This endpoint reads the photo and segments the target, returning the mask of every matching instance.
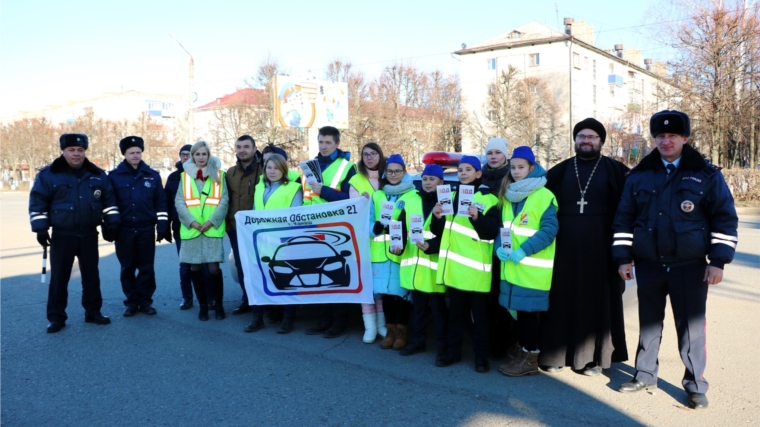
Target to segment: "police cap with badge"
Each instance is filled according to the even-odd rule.
[[[665,133],[677,134],[687,138],[689,137],[691,132],[689,116],[685,113],[675,110],[664,110],[654,114],[650,120],[650,133],[653,138]]]
[[[122,154],[124,155],[129,148],[136,147],[140,148],[141,151],[144,151],[144,141],[141,137],[137,136],[128,136],[120,140],[119,145]]]
[[[59,139],[60,149],[63,150],[68,147],[81,147],[85,150],[87,150],[89,142],[88,138],[85,134],[77,133],[67,133],[61,135]]]

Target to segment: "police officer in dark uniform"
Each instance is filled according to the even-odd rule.
[[[59,332],[65,325],[68,294],[67,290],[74,258],[78,258],[82,284],[82,304],[85,310],[85,322],[105,325],[110,323],[110,319],[101,314],[102,301],[98,265],[99,259],[97,226],[100,225],[105,239],[112,242],[117,234],[120,218],[113,190],[104,171],[87,160],[85,154],[88,144],[88,137],[83,134],[62,134],[59,141],[63,155],[41,170],[37,176],[30,194],[29,211],[32,231],[37,233],[37,240],[43,246],[51,246],[51,276],[47,307],[48,333]],[[47,231],[52,226],[52,238]]]
[[[708,401],[705,395],[709,385],[703,375],[706,363],[705,314],[708,286],[721,283],[724,265],[732,261],[738,240],[737,235],[738,220],[732,197],[719,168],[710,164],[687,143],[690,135],[690,118],[684,113],[673,109],[655,113],[650,120],[650,131],[658,148],[648,155],[629,173],[613,226],[614,233],[613,256],[618,263],[620,276],[625,280],[633,279],[632,261],[635,262],[638,289],[640,337],[636,358],[636,374],[632,380],[621,385],[619,390],[624,393],[656,388],[659,364],[658,357],[667,298],[669,294],[677,331],[680,354],[686,369],[682,384],[688,395],[688,403],[691,408],[707,408]]]
[[[141,160],[145,142],[140,136],[127,136],[119,142],[120,149],[125,158],[117,168],[109,172],[108,178],[114,189],[121,218],[121,224],[115,244],[117,257],[121,265],[120,281],[126,298],[124,316],[129,317],[134,316],[138,311],[150,315],[158,313],[152,305],[156,284],[154,268],[155,243],[165,239],[171,243],[166,197],[159,173],[149,167]]]

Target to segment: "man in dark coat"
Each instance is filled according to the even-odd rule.
[[[557,196],[559,229],[556,239],[556,250],[549,308],[543,321],[539,363],[546,372],[556,372],[566,365],[589,376],[599,374],[612,363],[627,360],[622,299],[625,284],[617,273],[617,266],[611,258],[612,222],[621,196],[628,167],[600,153],[606,138],[606,131],[603,125],[591,117],[578,123],[573,130],[576,156],[560,163],[549,170],[546,187]]]
[[[634,278],[633,263],[636,269],[640,335],[636,355],[636,373],[633,379],[621,385],[618,390],[627,394],[657,387],[659,364],[658,357],[667,300],[669,296],[678,337],[678,347],[685,369],[682,384],[688,395],[688,405],[694,409],[707,408],[708,381],[703,376],[706,365],[706,302],[709,286],[722,282],[724,266],[733,260],[738,240],[738,219],[731,194],[719,167],[711,165],[687,143],[691,132],[689,115],[676,110],[664,110],[653,115],[650,120],[650,133],[657,147],[632,170],[627,180],[613,225],[614,239],[612,254],[618,264],[621,278]]]
[[[115,243],[117,257],[121,265],[120,281],[126,298],[124,316],[129,317],[134,316],[138,311],[153,316],[158,312],[152,305],[152,297],[156,289],[156,283],[154,266],[155,252],[155,243],[165,239],[171,243],[171,234],[168,228],[167,200],[159,173],[148,166],[142,159],[144,140],[138,136],[128,136],[120,140],[119,147],[125,159],[117,168],[109,172],[108,178],[114,188],[121,217],[121,224],[118,237]]]
[[[29,199],[29,211],[32,230],[37,234],[37,241],[44,247],[50,246],[51,270],[47,307],[48,333],[56,333],[65,327],[68,295],[68,285],[75,256],[78,260],[82,285],[82,304],[85,310],[85,322],[101,325],[108,325],[111,319],[101,314],[102,302],[99,273],[98,232],[96,227],[100,225],[104,238],[112,243],[118,234],[120,217],[113,189],[104,171],[89,161],[85,155],[88,145],[88,137],[83,134],[62,134],[59,141],[62,155],[51,164],[40,171],[35,180]],[[52,227],[52,238],[48,232]]]

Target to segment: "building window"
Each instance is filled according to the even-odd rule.
[[[592,86],[593,104],[596,105],[597,103],[597,86],[595,85]]]
[[[589,59],[588,57],[584,57],[584,70],[588,70],[589,66]]]
[[[592,75],[593,79],[596,79],[597,77],[597,73],[596,60],[593,60],[592,63]]]
[[[573,66],[578,69],[580,69],[580,55],[577,53],[573,53]]]
[[[614,70],[614,63],[610,63],[609,66],[609,74],[613,74],[615,73]]]
[[[496,70],[496,58],[491,58],[493,59],[488,59],[487,62],[488,70]]]
[[[529,56],[529,60],[530,66],[536,66],[540,65],[540,58],[538,53],[534,53],[536,54],[530,54]]]
[[[633,71],[629,71],[628,74],[628,78],[631,80],[635,80],[635,73]]]

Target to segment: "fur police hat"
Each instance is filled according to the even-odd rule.
[[[61,150],[63,150],[68,147],[81,147],[87,150],[89,142],[88,137],[84,134],[74,133],[68,134],[69,133],[60,135],[59,141]]]
[[[689,116],[685,113],[675,110],[664,110],[654,114],[650,120],[650,133],[653,138],[661,134],[666,133],[678,134],[684,137],[689,137],[691,132]]]
[[[141,137],[137,136],[129,136],[120,140],[119,145],[122,154],[124,155],[129,148],[136,147],[140,148],[141,151],[144,151],[144,141]]]
[[[600,139],[600,143],[604,145],[606,138],[606,130],[603,124],[597,120],[593,118],[587,118],[582,121],[577,123],[574,127],[573,132],[573,140],[575,140],[579,132],[584,129],[589,129],[597,133]]]

